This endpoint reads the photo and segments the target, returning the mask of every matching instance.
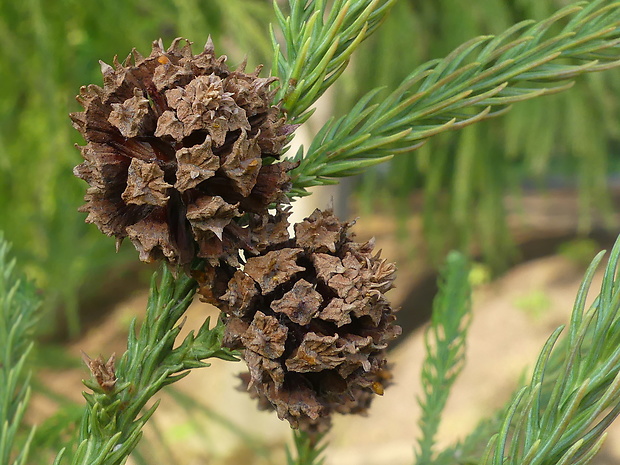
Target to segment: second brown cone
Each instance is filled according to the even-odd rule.
[[[396,267],[373,253],[373,242],[359,243],[353,242],[348,223],[342,223],[330,212],[316,210],[310,217],[295,226],[295,237],[270,246],[263,254],[248,259],[243,269],[235,271],[227,285],[218,286],[211,280],[203,286],[202,293],[224,311],[226,321],[225,346],[242,350],[242,355],[249,368],[249,375],[244,378],[248,390],[263,408],[274,408],[280,418],[288,420],[292,426],[309,432],[323,431],[329,427],[331,413],[365,413],[376,393],[381,395],[390,378],[385,356],[386,345],[400,333],[400,328],[394,324],[394,311],[384,295],[392,286]]]

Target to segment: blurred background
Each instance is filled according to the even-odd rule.
[[[37,393],[30,421],[43,421],[35,442],[42,463],[48,463],[46,450],[65,442],[81,412],[79,378],[87,376],[79,361],[80,349],[92,355],[122,353],[129,320],[144,308],[146,287],[153,268],[138,262],[135,250],[127,243],[115,255],[113,239],[104,236],[77,211],[87,186],[71,172],[82,159],[74,144],[85,143],[71,126],[68,113],[81,110],[74,98],[82,85],[102,82],[98,59],[109,63],[117,53],[121,60],[134,48],[148,55],[152,41],[161,37],[166,44],[179,35],[193,41],[196,53],[211,35],[218,53],[227,54],[233,67],[247,57],[250,68],[264,62],[267,74],[271,55],[268,27],[274,16],[269,0],[109,0],[102,2],[67,0],[0,0],[0,225],[25,273],[35,281],[44,299],[40,335],[42,345],[35,358]],[[620,70],[581,77],[571,91],[519,104],[503,117],[435,138],[415,153],[404,155],[294,206],[300,217],[332,203],[342,218],[360,218],[355,230],[361,240],[377,235],[378,248],[400,265],[399,288],[393,295],[406,334],[413,332],[428,318],[435,287],[435,270],[451,247],[468,251],[477,259],[476,274],[485,286],[502,286],[516,272],[532,260],[554,259],[556,274],[565,271],[578,282],[580,271],[600,248],[608,246],[618,233],[617,209],[620,142]],[[520,20],[545,18],[569,2],[565,0],[480,0],[474,4],[455,0],[399,0],[380,31],[363,44],[334,90],[319,102],[320,110],[300,132],[295,144],[306,143],[329,115],[345,113],[365,92],[379,85],[391,90],[421,62],[444,55],[463,42],[477,35],[499,33]],[[243,368],[227,366],[211,370],[192,387],[167,392],[176,402],[147,433],[148,445],[137,452],[134,463],[147,463],[159,447],[175,459],[175,445],[196,443],[194,456],[170,463],[281,463],[281,445],[287,430],[273,415],[254,413],[252,404],[214,391],[229,392],[236,382],[231,374]],[[506,301],[515,312],[553,315],[554,299],[537,286]],[[193,314],[197,324],[213,310],[198,305]],[[346,451],[351,445],[344,432],[333,440]],[[414,412],[409,409],[410,428],[405,429],[413,444]],[[415,385],[406,401],[415,410]],[[414,350],[403,337],[401,355]],[[277,431],[273,436],[257,437],[257,430]],[[335,426],[348,432],[351,419]],[[383,451],[391,464],[402,462]],[[508,327],[510,308],[502,315]],[[370,423],[360,423],[366,431],[373,431]],[[173,435],[164,425],[176,424]],[[190,391],[210,394],[188,397]],[[346,464],[345,453],[335,463]],[[390,450],[406,450],[400,443]],[[567,315],[570,307],[558,304]],[[214,409],[217,404],[236,407]],[[571,298],[574,293],[556,291]],[[219,441],[228,433],[230,441]]]

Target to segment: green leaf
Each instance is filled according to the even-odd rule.
[[[445,268],[440,277],[439,291],[433,302],[433,311],[430,325],[425,334],[426,357],[423,364],[421,380],[423,395],[419,400],[422,411],[419,423],[422,434],[418,441],[418,449],[416,453],[416,464],[421,465],[433,463],[435,436],[439,428],[442,413],[453,385],[464,365],[466,337],[471,318],[471,291],[468,280],[469,276],[469,267],[466,258],[458,252],[452,252],[448,255]]]
[[[272,74],[280,78],[280,87],[275,97],[275,102],[280,102],[291,124],[300,124],[308,119],[312,111],[311,106],[338,78],[346,68],[352,54],[362,41],[372,34],[380,24],[395,0],[337,0],[327,8],[325,0],[288,0],[290,15],[286,17],[274,0],[274,9],[279,29],[271,27],[271,36],[274,55]],[[284,36],[285,48],[278,41],[279,31]]]
[[[0,432],[0,464],[24,465],[27,461],[34,430],[30,431],[24,441],[20,441],[18,434],[30,396],[30,374],[25,370],[26,361],[33,347],[33,329],[38,317],[37,312],[40,302],[35,293],[34,287],[17,273],[15,260],[10,260],[9,255],[10,247],[0,231],[0,387],[0,422],[2,426]]]
[[[400,86],[382,101],[378,100],[377,89],[368,93],[352,111],[338,119],[328,121],[305,153],[300,152],[295,159],[301,163],[292,171],[294,196],[310,186],[324,184],[330,179],[359,173],[371,165],[366,161],[372,158],[386,160],[387,156],[417,149],[421,141],[447,131],[457,129],[505,113],[509,104],[568,89],[572,83],[556,83],[587,73],[603,71],[620,65],[620,3],[605,4],[605,0],[596,0],[584,6],[569,6],[540,22],[521,22],[497,37],[481,36],[463,44],[442,60],[433,60],[419,67],[404,80]],[[556,35],[549,32],[565,21],[563,28]],[[358,170],[353,168],[351,163],[363,161]],[[591,58],[592,53],[600,56],[596,61]]]
[[[286,449],[287,465],[322,465],[325,459],[321,457],[328,444],[323,442],[325,438],[325,434],[320,434],[310,435],[307,433],[300,431],[292,430],[295,450],[295,456],[288,447]]]
[[[224,325],[220,322],[213,328],[209,329],[209,320],[205,321],[197,333],[191,332],[178,344],[176,340],[180,330],[180,322],[192,301],[197,285],[194,280],[184,275],[175,278],[169,268],[163,265],[159,283],[153,275],[145,319],[136,337],[135,320],[131,326],[128,341],[128,348],[115,369],[116,383],[112,389],[100,387],[94,379],[84,383],[94,391],[85,395],[87,403],[80,433],[80,445],[71,460],[72,465],[87,464],[115,465],[123,463],[141,438],[141,429],[158,407],[158,401],[145,412],[143,410],[152,397],[165,386],[175,383],[189,374],[191,369],[209,366],[205,360],[213,357],[231,361],[238,360],[235,352],[221,347]]]
[[[601,291],[588,310],[585,306],[586,293],[592,282],[594,271],[603,254],[597,256],[588,270],[578,293],[565,343],[556,345],[562,328],[555,331],[545,345],[540,355],[530,383],[522,389],[522,395],[514,400],[505,418],[497,440],[493,439],[495,445],[482,463],[497,464],[553,464],[557,463],[586,464],[601,446],[606,429],[620,412],[620,338],[616,330],[620,325],[620,285],[618,281],[617,271],[620,258],[620,237],[614,246],[606,268]],[[550,395],[543,395],[542,383],[550,383]],[[556,369],[549,364],[552,359],[561,360],[560,366]]]

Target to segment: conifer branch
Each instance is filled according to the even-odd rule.
[[[295,454],[293,455],[288,447],[286,448],[287,465],[322,465],[324,462],[323,453],[327,447],[327,443],[322,443],[324,439],[325,434],[311,435],[302,431],[292,430],[295,449]]]
[[[0,423],[0,464],[25,465],[27,460],[34,429],[32,429],[23,444],[17,444],[17,433],[21,425],[30,394],[30,374],[25,374],[25,363],[33,347],[32,332],[36,319],[36,311],[40,304],[33,287],[19,276],[15,269],[16,260],[9,260],[9,245],[5,242],[2,234],[0,234]]]
[[[289,0],[290,16],[285,16],[274,0],[273,4],[276,13],[279,29],[283,36],[285,44],[284,51],[280,46],[276,32],[272,26],[271,33],[274,54],[272,74],[280,78],[280,87],[275,97],[276,102],[281,102],[290,124],[301,124],[309,118],[314,110],[309,110],[310,106],[333,84],[346,68],[352,53],[360,43],[376,30],[396,0],[335,0],[329,8],[325,0]]]
[[[457,252],[448,254],[446,267],[441,277],[440,290],[433,303],[433,311],[430,325],[425,334],[426,359],[423,363],[421,381],[424,395],[419,401],[422,412],[419,422],[422,435],[418,442],[419,448],[417,452],[416,463],[420,465],[432,463],[435,437],[439,427],[442,413],[453,385],[465,363],[465,342],[471,314],[471,291],[468,280],[468,266],[466,258]]]
[[[573,83],[557,83],[583,74],[617,67],[620,63],[620,3],[607,0],[596,0],[590,3],[583,2],[564,8],[549,18],[540,22],[526,21],[517,24],[498,36],[481,36],[461,45],[445,58],[430,61],[417,68],[387,98],[377,101],[376,97],[381,88],[367,93],[346,116],[326,122],[304,155],[302,147],[294,158],[301,163],[292,173],[294,185],[292,196],[306,195],[306,187],[338,183],[335,178],[359,174],[370,166],[389,160],[393,155],[417,149],[430,137],[445,131],[457,129],[505,113],[513,103],[569,89]],[[561,21],[565,25],[556,33]]]
[[[568,343],[555,346],[563,328],[558,328],[550,337],[541,352],[530,383],[520,391],[506,413],[500,430],[491,440],[481,463],[490,464],[586,464],[600,448],[605,437],[605,431],[620,412],[620,313],[620,283],[617,276],[620,259],[620,238],[612,250],[605,273],[600,293],[589,309],[585,310],[585,300],[596,269],[602,258],[603,252],[595,258],[588,270],[578,293],[567,335]],[[563,362],[558,374],[549,388],[544,387],[546,379],[554,369],[547,361],[559,356]]]
[[[127,350],[115,368],[113,358],[106,363],[101,360],[86,360],[95,378],[83,382],[93,393],[84,393],[87,404],[80,431],[79,445],[70,462],[74,465],[115,465],[123,463],[141,438],[141,429],[157,408],[158,401],[143,411],[147,404],[160,389],[185,377],[191,369],[210,366],[203,360],[214,357],[226,360],[237,360],[234,353],[221,347],[224,326],[219,322],[214,328],[209,329],[209,318],[196,333],[190,332],[176,348],[175,341],[183,324],[182,317],[192,301],[196,288],[195,280],[183,275],[175,279],[167,267],[163,266],[161,281],[158,288],[155,274],[152,279],[146,317],[137,335],[135,319],[131,324]],[[60,463],[61,453],[55,463]]]

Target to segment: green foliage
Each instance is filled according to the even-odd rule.
[[[25,465],[28,458],[34,428],[23,443],[18,442],[18,433],[30,395],[30,374],[26,373],[25,365],[33,346],[32,333],[37,317],[36,313],[39,303],[34,287],[20,276],[15,268],[16,261],[9,258],[9,246],[0,232],[0,387],[0,463],[10,465]]]
[[[501,414],[495,414],[495,415],[480,422],[476,426],[467,437],[453,445],[445,449],[432,461],[433,465],[452,465],[456,464],[463,465],[474,465],[479,463],[479,458],[483,454],[489,436],[498,429],[501,423]]]
[[[295,454],[292,453],[288,447],[286,451],[287,461],[287,465],[322,465],[325,459],[321,457],[327,445],[323,441],[326,434],[310,435],[304,432],[293,430],[293,438],[295,450]]]
[[[464,43],[445,58],[433,60],[420,66],[410,74],[396,90],[378,103],[375,98],[380,89],[374,89],[364,96],[346,116],[329,121],[319,132],[305,154],[300,150],[294,159],[301,163],[294,171],[294,195],[303,195],[307,187],[333,183],[333,178],[359,174],[370,166],[389,160],[393,154],[414,151],[428,138],[443,132],[460,128],[503,113],[513,103],[568,89],[572,84],[553,84],[585,73],[604,70],[620,65],[619,42],[620,4],[605,5],[603,0],[566,7],[544,21],[525,21],[517,24],[498,36],[482,36]],[[558,33],[552,29],[560,19],[567,23]]]
[[[579,196],[579,232],[586,232],[592,226],[593,212],[607,213],[604,224],[609,226],[611,207],[607,182],[610,171],[618,170],[617,145],[620,116],[618,102],[620,83],[615,72],[588,74],[569,92],[520,103],[501,119],[491,120],[436,137],[413,156],[397,156],[381,169],[368,170],[359,181],[358,198],[365,209],[390,207],[395,216],[411,213],[410,199],[413,192],[419,192],[423,202],[425,236],[436,263],[440,263],[447,250],[454,247],[463,249],[475,244],[495,269],[505,267],[509,258],[514,259],[514,242],[506,223],[505,195],[518,196],[523,188],[559,187],[574,189]],[[351,68],[352,73],[344,73],[336,102],[340,114],[346,113],[368,91],[381,86],[392,90],[419,64],[436,57],[444,56],[461,43],[481,34],[500,34],[514,24],[527,19],[542,19],[550,16],[568,3],[561,0],[530,1],[480,0],[473,9],[469,4],[452,0],[398,1],[382,28],[361,47]],[[379,205],[377,197],[389,200]],[[388,94],[385,90],[378,97]]]
[[[101,292],[98,286],[99,279],[127,262],[135,253],[127,248],[117,257],[112,253],[113,241],[105,238],[91,225],[84,224],[85,215],[76,213],[84,194],[84,183],[72,175],[72,168],[82,160],[72,143],[82,143],[77,132],[71,128],[68,113],[81,110],[73,98],[80,86],[103,81],[96,60],[111,61],[115,54],[128,54],[132,46],[148,54],[152,40],[162,37],[167,44],[176,36],[190,37],[201,46],[211,34],[220,52],[225,38],[233,61],[240,62],[246,54],[262,62],[271,54],[266,25],[273,16],[267,1],[246,0],[208,1],[186,0],[168,0],[153,2],[142,0],[113,0],[95,3],[72,0],[28,0],[23,2],[0,1],[0,83],[0,213],[0,227],[14,246],[15,253],[27,275],[46,291],[45,309],[63,309],[71,335],[76,335],[79,328],[77,317],[78,297]],[[46,311],[43,317],[53,321],[52,315]]]
[[[551,301],[548,293],[540,289],[535,289],[526,294],[522,295],[515,299],[514,304],[515,306],[523,311],[528,315],[534,319],[539,318],[547,313],[551,304]]]
[[[593,240],[584,238],[566,242],[561,244],[558,248],[557,253],[572,262],[576,266],[585,268],[589,265],[591,257],[595,254],[598,249],[598,244]]]
[[[471,289],[469,283],[469,268],[466,258],[459,253],[453,252],[448,255],[445,269],[440,278],[439,291],[433,302],[433,312],[430,325],[425,334],[425,349],[426,356],[422,369],[421,382],[424,395],[420,400],[422,413],[419,422],[422,435],[418,442],[419,446],[416,463],[420,465],[433,463],[435,436],[438,430],[442,413],[452,386],[463,368],[465,361],[465,343],[471,316]]]
[[[563,328],[558,328],[547,341],[539,357],[530,383],[521,390],[507,411],[500,430],[491,440],[481,463],[496,464],[571,464],[576,465],[588,463],[600,448],[605,437],[604,431],[614,420],[620,411],[620,289],[618,281],[618,268],[620,257],[620,239],[613,248],[606,268],[600,293],[589,308],[585,307],[586,297],[596,269],[603,256],[603,252],[597,256],[587,271],[576,300],[566,338],[566,344],[554,347]],[[553,377],[549,395],[544,395],[543,384],[549,373],[548,363],[558,350],[562,361],[557,376]]]
[[[294,124],[301,124],[309,118],[314,110],[308,110],[311,106],[338,78],[345,70],[352,54],[362,41],[372,34],[379,26],[395,0],[337,0],[328,7],[326,0],[313,0],[307,1],[289,0],[290,14],[286,18],[274,0],[274,5],[279,27],[285,42],[285,51],[281,50],[276,31],[272,28],[271,32],[274,55],[272,74],[280,77],[280,87],[275,98],[277,102],[282,101],[282,108],[286,111],[288,120]]]
[[[202,360],[214,357],[231,361],[237,360],[234,353],[221,347],[224,326],[220,323],[210,330],[208,318],[196,333],[190,332],[180,344],[175,346],[176,339],[181,329],[183,315],[191,303],[196,289],[196,282],[185,276],[174,278],[171,271],[164,266],[159,288],[153,276],[145,321],[136,335],[135,319],[130,328],[127,350],[120,360],[114,372],[116,381],[112,387],[103,385],[96,379],[86,380],[84,384],[94,392],[84,394],[87,404],[80,431],[78,448],[69,463],[88,465],[114,465],[123,463],[141,438],[141,429],[157,408],[159,401],[142,411],[155,394],[165,386],[174,383],[189,374],[190,369],[210,366]],[[62,452],[54,463],[61,463]]]
[[[165,14],[174,11],[183,35],[200,36],[212,25],[219,34],[228,28],[243,29],[241,36],[262,46],[255,27],[239,28],[240,22],[260,17],[260,3],[250,5],[247,0],[200,4],[193,0],[172,0],[154,5],[133,2],[101,4],[98,11],[70,0],[53,3],[30,0],[23,4],[0,5],[0,35],[6,45],[0,53],[0,74],[8,84],[0,90],[3,128],[0,143],[8,155],[0,160],[0,169],[8,182],[0,189],[0,208],[8,231],[22,242],[20,248],[29,270],[70,307],[87,269],[111,263],[102,252],[110,246],[87,231],[73,210],[81,201],[79,182],[67,176],[78,155],[64,151],[70,138],[64,116],[70,106],[65,100],[80,73],[67,62],[92,70],[89,52],[99,46],[102,58],[126,46],[126,41],[145,49],[144,37],[165,29]],[[564,8],[540,22],[524,21],[512,26],[495,1],[494,15],[507,23],[505,33],[471,39],[443,58],[416,67],[389,95],[378,89],[370,90],[346,116],[328,121],[306,152],[297,152],[293,196],[305,195],[308,187],[336,182],[336,178],[357,174],[400,153],[417,149],[430,137],[505,113],[511,104],[567,89],[571,84],[555,84],[582,74],[617,67],[620,45],[620,4],[597,0]],[[417,463],[437,465],[457,461],[500,464],[585,464],[599,450],[606,429],[620,411],[620,288],[617,283],[620,239],[613,249],[600,294],[587,311],[584,303],[600,254],[588,270],[576,302],[565,343],[556,345],[562,329],[555,331],[541,353],[531,381],[498,417],[488,420],[462,442],[442,452],[435,450],[435,438],[450,390],[463,367],[465,342],[471,310],[467,260],[460,254],[450,254],[425,341],[427,354],[422,371],[423,397]],[[205,359],[237,360],[236,353],[221,347],[224,326],[221,320],[211,329],[208,318],[200,329],[177,342],[184,316],[196,292],[196,282],[185,276],[176,277],[164,266],[159,286],[154,276],[145,319],[138,333],[135,320],[130,327],[127,350],[117,363],[86,359],[95,378],[84,382],[89,390],[76,445],[58,453],[54,464],[113,465],[124,463],[142,436],[142,428],[159,405],[151,400],[162,388],[183,378],[193,369],[209,366]],[[395,0],[337,0],[329,4],[324,0],[289,0],[290,17],[274,6],[281,31],[272,30],[273,70],[282,83],[277,95],[292,125],[306,121],[316,100],[343,73],[354,51],[378,26]],[[2,392],[0,458],[24,465],[33,433],[15,448],[16,434],[28,397],[28,378],[22,375],[36,306],[31,289],[15,278],[0,239],[0,306],[3,312],[0,330]],[[454,192],[463,194],[453,206],[472,203],[471,178],[492,183],[489,203],[482,208],[490,223],[501,211],[502,186],[493,182],[495,167],[492,154],[477,155],[475,133],[469,132],[455,162],[448,153],[420,161],[428,166],[428,192],[437,194],[445,183],[445,170],[456,167],[459,175],[452,178]],[[294,432],[294,451],[287,450],[288,465],[321,465],[325,436]],[[452,0],[446,20],[458,26],[462,9]],[[70,422],[71,410],[46,422],[47,429]],[[481,439],[494,429],[498,430],[479,461]],[[96,37],[109,37],[106,28],[112,24],[116,33],[105,43]],[[481,238],[483,242],[503,232],[501,227]],[[87,251],[75,261],[77,243]],[[144,23],[133,21],[138,13],[149,17]],[[282,52],[277,43],[281,33],[286,45]],[[189,399],[176,396],[186,406]]]

